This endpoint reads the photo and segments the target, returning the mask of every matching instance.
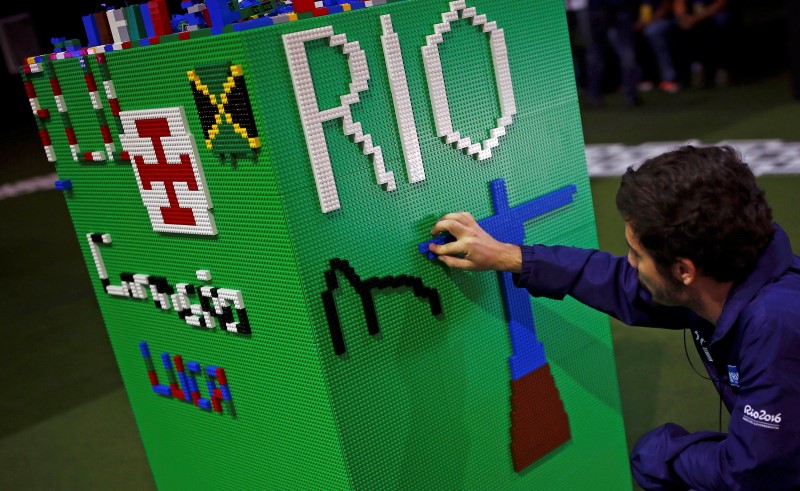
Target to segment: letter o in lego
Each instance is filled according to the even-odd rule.
[[[512,116],[516,114],[516,110],[505,39],[503,30],[497,28],[496,22],[488,22],[484,14],[477,15],[474,7],[467,8],[463,0],[450,3],[450,11],[442,14],[443,22],[434,25],[434,34],[426,36],[427,44],[421,48],[437,136],[445,139],[445,143],[453,145],[479,160],[483,160],[492,156],[492,148],[499,146],[498,137],[505,135],[505,128],[512,123]],[[501,117],[497,119],[497,126],[490,130],[490,137],[480,143],[473,143],[467,135],[463,137],[453,128],[438,45],[444,42],[443,33],[451,31],[450,24],[459,19],[471,19],[472,25],[488,35],[501,111]]]

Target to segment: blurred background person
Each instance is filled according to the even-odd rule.
[[[641,32],[649,47],[649,52],[644,52],[643,56],[653,55],[657,64],[660,78],[658,85],[659,89],[668,93],[675,93],[679,90],[673,52],[673,36],[677,26],[673,12],[673,0],[643,0],[640,8],[639,19],[635,26],[635,30]],[[640,83],[639,89],[646,91],[652,89],[653,84],[650,80]]]
[[[705,87],[712,80],[719,86],[726,86],[730,84],[730,41],[731,15],[728,5],[728,0],[674,0],[674,13],[677,24],[682,32],[684,49],[691,63],[691,82],[693,87]]]
[[[608,40],[619,59],[623,99],[626,105],[633,107],[642,103],[637,94],[637,85],[639,77],[639,68],[636,60],[634,30],[638,6],[636,0],[588,0],[589,34],[586,40],[587,69],[589,105],[596,107],[602,104],[604,70],[605,66],[604,49]]]

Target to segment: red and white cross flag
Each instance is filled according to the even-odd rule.
[[[143,202],[148,212],[154,232],[161,232],[202,235],[217,235],[216,227],[210,210],[212,205],[205,181],[194,136],[188,131],[188,124],[183,107],[166,108],[119,112],[124,132],[120,137],[122,147],[129,155]]]

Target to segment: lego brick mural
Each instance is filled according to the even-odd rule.
[[[630,473],[608,319],[571,300],[534,299],[513,285],[510,275],[449,270],[433,258],[427,246],[452,239],[429,234],[434,222],[446,212],[469,210],[484,229],[502,241],[597,247],[563,1],[457,0],[242,2],[232,9],[225,0],[183,2],[184,12],[170,19],[164,0],[153,1],[83,17],[91,48],[60,40],[56,53],[28,58],[20,70],[47,159],[55,166],[156,482],[160,488],[298,489],[630,489]]]

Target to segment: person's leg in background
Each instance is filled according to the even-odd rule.
[[[583,20],[583,26],[581,26],[581,17],[578,18],[579,28],[589,33],[586,39],[587,75],[589,102],[590,106],[598,106],[602,103],[604,66],[604,48],[609,26],[609,17],[606,9],[589,7]]]
[[[639,67],[636,59],[634,30],[633,28],[636,18],[634,11],[624,7],[613,9],[611,13],[612,18],[613,38],[612,44],[620,60],[621,76],[623,98],[628,105],[637,105],[641,104],[637,94],[637,84],[639,80]]]
[[[666,92],[674,93],[678,91],[677,76],[670,43],[670,37],[676,27],[674,19],[664,19],[663,18],[654,21],[644,27],[643,33],[655,56],[658,63],[661,80],[659,87]]]

